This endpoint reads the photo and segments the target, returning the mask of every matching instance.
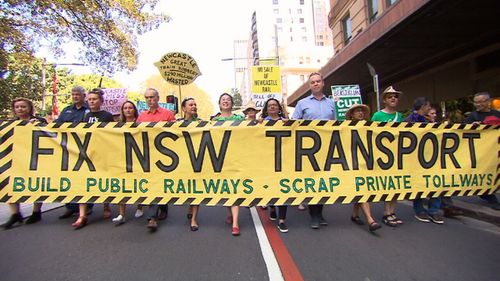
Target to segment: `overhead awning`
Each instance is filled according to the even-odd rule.
[[[333,57],[319,72],[323,74],[326,87],[336,84],[359,84],[364,93],[373,91],[373,82],[366,63],[373,65],[379,76],[381,88],[426,71],[489,46],[499,49],[500,37],[500,0],[483,0],[479,1],[461,0],[400,0],[389,8],[378,18]],[[298,100],[309,94],[309,85],[305,83],[288,97],[288,104],[294,106]]]

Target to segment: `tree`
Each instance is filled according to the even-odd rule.
[[[198,116],[204,120],[208,120],[210,116],[214,113],[214,107],[210,97],[206,92],[200,89],[193,83],[189,84],[190,85],[181,86],[181,98],[192,97],[196,100],[198,111]],[[160,102],[166,102],[166,95],[173,94],[179,98],[179,86],[170,84],[165,81],[160,75],[153,75],[143,82],[143,86],[141,92],[142,94],[148,88],[154,88],[158,90],[160,94]],[[182,101],[181,99],[179,102],[179,108]]]
[[[9,69],[10,56],[14,55],[19,56],[33,57],[34,52],[43,45],[47,45],[56,55],[64,54],[62,46],[69,41],[81,43],[81,61],[97,68],[100,73],[104,72],[111,74],[118,70],[132,70],[136,68],[138,55],[137,48],[137,36],[158,27],[161,23],[169,21],[169,16],[153,11],[159,0],[130,0],[126,1],[118,0],[68,1],[68,0],[22,1],[0,1],[0,71],[5,71]]]
[[[41,93],[43,92],[42,77],[41,78],[42,70],[42,61],[40,60],[34,59],[30,56],[21,55],[13,56],[12,55],[1,59],[5,59],[10,67],[6,70],[0,70],[0,118],[5,118],[12,117],[11,106],[11,102],[14,98],[21,97],[27,98],[36,102],[41,100]]]

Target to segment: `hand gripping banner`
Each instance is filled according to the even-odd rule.
[[[283,204],[296,205],[302,202],[331,204],[335,203],[368,202],[411,199],[424,197],[477,195],[496,192],[499,187],[499,126],[361,122],[292,120],[260,123],[242,121],[224,122],[94,123],[52,123],[42,128],[23,121],[0,121],[0,202],[78,202],[143,204],[158,203],[224,205],[248,205]]]

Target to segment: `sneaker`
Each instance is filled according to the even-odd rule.
[[[439,224],[443,224],[444,222],[444,221],[441,215],[437,214],[433,214],[435,215],[429,215],[430,220],[434,223]]]
[[[269,218],[271,221],[275,221],[277,218],[277,214],[275,209],[271,209]]]
[[[321,216],[319,219],[319,224],[322,226],[328,226],[328,222]]]
[[[316,217],[312,217],[311,220],[311,225],[310,225],[312,229],[318,229],[320,225],[320,219]]]
[[[125,223],[125,219],[122,215],[118,215],[117,217],[112,219],[112,222],[117,225],[121,225],[121,224]]]
[[[430,216],[425,213],[420,213],[422,214],[417,214],[416,213],[415,218],[418,220],[422,222],[426,222],[427,223],[431,221]]]
[[[280,232],[285,233],[289,232],[288,231],[288,228],[284,222],[280,223],[277,225],[277,229],[278,228]]]
[[[144,214],[142,210],[138,209],[137,209],[134,215],[136,217],[134,218],[139,218],[143,216]]]

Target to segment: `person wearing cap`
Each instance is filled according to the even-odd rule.
[[[370,206],[368,202],[354,204],[351,219],[352,222],[358,225],[364,225],[364,222],[360,219],[359,214],[359,210],[361,209],[367,221],[369,231],[373,232],[381,228],[380,224],[377,223],[373,218],[371,213]],[[348,110],[345,115],[347,121],[348,120],[363,121],[363,120],[368,121],[370,118],[370,110],[368,106],[363,104],[353,104]]]
[[[257,109],[255,102],[252,100],[250,100],[245,107],[245,108],[243,111],[243,112],[245,116],[245,120],[256,120],[257,115],[260,111],[261,110]]]
[[[388,86],[383,92],[382,97],[382,102],[384,106],[380,111],[375,112],[370,121],[385,122],[403,122],[403,115],[397,111],[397,107],[399,102],[399,98],[403,93],[397,90],[392,86]],[[384,204],[384,214],[382,220],[387,226],[395,227],[403,223],[401,219],[397,217],[395,213],[396,209],[397,200],[393,199],[392,201],[386,202]]]
[[[443,218],[440,213],[441,201],[439,197],[435,198],[433,197],[428,199],[428,206],[427,210],[424,206],[424,198],[417,198],[413,200],[413,206],[415,213],[415,218],[420,221],[426,223],[431,222],[438,224],[443,224],[444,222]],[[415,99],[413,107],[413,113],[403,120],[407,122],[422,123],[429,123],[425,117],[425,116],[429,111],[432,108],[428,99],[424,97],[419,97]]]
[[[291,119],[316,120],[334,120],[336,115],[334,103],[331,99],[327,98],[323,91],[324,86],[325,86],[322,74],[315,72],[310,74],[308,82],[311,90],[311,95],[304,98],[298,101]],[[312,229],[317,229],[321,226],[327,226],[328,224],[323,215],[323,204],[317,204],[315,205],[309,205],[309,213],[311,217],[311,223],[310,225]]]

